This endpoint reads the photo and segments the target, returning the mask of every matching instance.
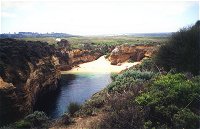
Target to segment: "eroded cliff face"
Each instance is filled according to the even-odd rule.
[[[50,46],[46,43],[36,42],[27,42],[18,40],[10,39],[1,39],[0,46],[0,125],[6,122],[14,120],[23,116],[31,112],[35,103],[40,95],[54,90],[58,87],[57,83],[60,76],[60,72],[57,68],[60,64],[59,59],[63,58],[68,61],[68,56],[60,54],[54,47]]]
[[[71,69],[75,66],[78,66],[80,64],[93,61],[99,58],[102,54],[98,52],[90,51],[92,50],[86,50],[77,49],[73,50],[67,51],[64,53],[67,54],[69,58],[68,62],[67,63],[65,62],[61,63],[60,67],[58,68],[62,71],[66,71]]]
[[[157,47],[156,46],[148,45],[135,45],[131,46],[131,45],[124,44],[116,47],[115,48],[111,53],[109,57],[110,58],[108,58],[112,65],[118,65],[116,64],[124,62],[130,59],[135,61],[139,61],[143,59],[145,57],[150,57],[157,51]]]
[[[76,50],[69,51],[69,64],[73,65],[72,66],[83,63],[88,62],[89,62],[93,61],[97,59],[102,55],[101,53],[89,50],[85,50],[75,49]]]
[[[20,108],[18,104],[15,103],[19,100],[18,99],[17,96],[15,92],[16,87],[11,83],[4,82],[2,78],[0,76],[0,126],[4,124],[6,124],[10,122],[11,121],[15,120],[12,116],[12,114],[15,114],[17,117],[14,118],[18,118],[20,115],[21,114],[15,111],[20,109],[18,108]]]
[[[63,45],[60,45],[59,50],[63,53],[64,53],[68,55],[69,59],[67,63],[65,62],[61,63],[60,68],[61,71],[64,71],[72,69],[72,67],[77,66],[80,64],[93,61],[97,59],[101,56],[107,54],[105,53],[110,53],[114,48],[114,46],[110,45],[111,46],[103,45],[98,45],[94,47],[95,46],[88,46],[88,43],[86,46],[88,47],[78,49],[74,49],[70,50],[70,46],[69,42],[65,40],[60,40],[62,41],[57,43]]]

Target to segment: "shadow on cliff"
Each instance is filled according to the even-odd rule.
[[[72,81],[76,79],[76,75],[72,74],[64,74],[63,76],[62,74],[58,84],[59,86],[55,91],[49,92],[45,94],[39,96],[38,100],[35,105],[33,109],[35,111],[44,111],[47,115],[48,116],[51,118],[56,118],[58,115],[58,111],[57,113],[58,107],[56,106],[58,106],[57,102],[58,102],[60,95],[63,95],[61,94],[62,88],[62,86],[66,86],[72,82]]]
[[[56,59],[64,58],[67,62],[68,58],[67,54],[63,54],[57,50],[54,46],[48,45],[47,43],[38,41],[27,41],[12,39],[1,39],[0,44],[0,79],[4,82],[9,85],[0,84],[0,125],[7,124],[14,121],[27,115],[33,111],[33,107],[39,95],[56,90],[57,86],[58,79],[60,75],[60,71],[57,69],[57,65],[55,62],[55,57],[57,57]]]

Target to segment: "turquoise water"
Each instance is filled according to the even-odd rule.
[[[63,74],[61,77],[60,83],[60,87],[56,92],[52,93],[50,93],[40,98],[35,107],[34,106],[34,110],[44,111],[48,116],[52,118],[56,118],[64,114],[67,110],[67,108],[70,102],[76,102],[80,104],[84,103],[85,101],[86,100],[90,98],[93,94],[101,90],[108,85],[111,81],[110,74],[106,73],[107,74],[103,74],[85,73],[86,74],[80,73],[82,74]]]

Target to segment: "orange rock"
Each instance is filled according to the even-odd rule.
[[[102,54],[97,52],[95,52],[91,50],[84,50],[76,49],[68,52],[69,54],[69,64],[72,66],[74,66],[82,63],[89,62],[93,61],[99,58]]]
[[[137,45],[133,46],[125,44],[118,46],[111,52],[111,53],[109,57],[110,58],[108,58],[112,65],[118,65],[116,64],[124,62],[130,59],[134,60],[135,61],[139,61],[143,59],[145,57],[150,57],[154,54],[156,50],[156,46],[148,45]]]

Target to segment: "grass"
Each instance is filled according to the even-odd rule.
[[[124,44],[124,43],[132,45],[135,44],[161,44],[166,42],[168,38],[166,37],[144,37],[126,36],[109,36],[105,37],[101,36],[97,36],[93,37],[76,37],[62,38],[68,40],[70,42],[71,46],[73,49],[78,48],[82,48],[84,44],[88,43],[94,46],[100,46],[104,45],[113,46]],[[57,45],[57,43],[56,38],[48,37],[44,38],[22,38],[22,40],[31,41],[40,41],[49,43],[51,45]]]
[[[31,41],[37,41],[46,42],[50,45],[51,45],[55,44],[56,46],[56,42],[57,44],[56,38],[48,37],[44,37],[46,38],[19,38],[20,40]]]
[[[74,45],[78,46],[78,44],[91,43],[89,44],[96,45],[118,45],[126,43],[129,44],[157,44],[162,43],[167,41],[167,38],[165,37],[142,37],[126,36],[111,36],[107,37],[74,37],[66,38],[68,41]]]

